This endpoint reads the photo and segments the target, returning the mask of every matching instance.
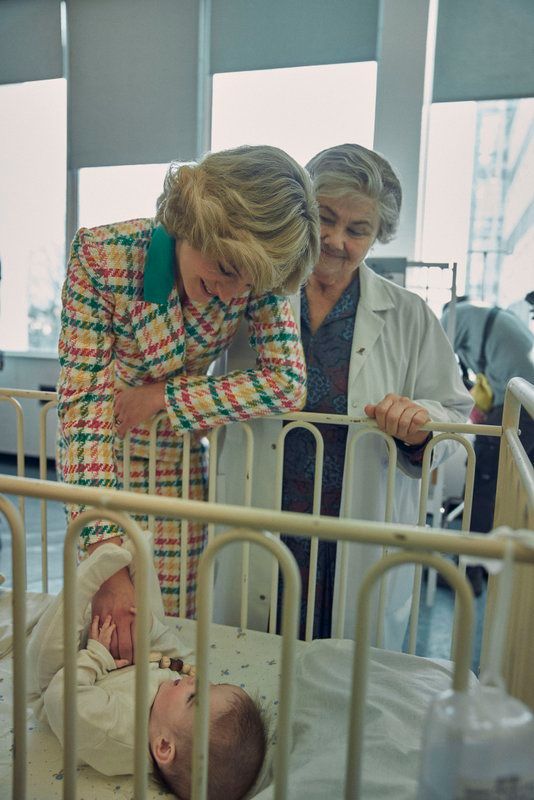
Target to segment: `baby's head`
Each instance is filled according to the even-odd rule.
[[[207,797],[211,800],[223,797],[227,800],[240,800],[255,783],[265,756],[267,739],[265,724],[259,707],[243,689],[231,684],[210,684],[209,768]],[[175,681],[166,681],[160,685],[150,712],[149,727],[149,740],[153,759],[163,781],[180,800],[189,800],[191,793],[195,679],[189,676]]]

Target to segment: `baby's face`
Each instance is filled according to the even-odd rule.
[[[195,701],[195,677],[185,676],[180,679],[165,681],[160,685],[150,712],[150,724],[159,727],[165,725],[185,727],[193,724]],[[229,710],[234,695],[244,692],[240,687],[230,684],[216,684],[210,683],[210,715],[212,719]]]

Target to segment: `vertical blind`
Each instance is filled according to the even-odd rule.
[[[61,30],[60,0],[1,0],[0,5],[0,84],[6,84],[58,78],[63,77],[63,66]]]
[[[76,168],[122,164],[155,163],[196,157],[197,137],[198,32],[200,4],[211,10],[210,67],[212,73],[371,60],[377,59],[379,0],[210,0],[96,0],[69,0],[67,4],[69,119],[69,167]],[[439,0],[433,98],[435,102],[457,100],[534,96],[534,0]],[[1,0],[0,5],[0,84],[62,77],[60,0]],[[397,0],[408,5],[412,0]]]
[[[374,60],[376,56],[379,0],[305,0],[212,0],[211,47],[211,73],[224,72]]]
[[[433,93],[434,102],[515,98],[534,96],[534,0],[439,0]]]
[[[70,168],[143,163],[164,163],[174,159],[187,160],[195,158],[197,119],[198,1],[192,0],[69,0],[67,7],[69,111],[68,112]]]

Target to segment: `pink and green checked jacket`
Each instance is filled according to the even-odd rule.
[[[60,427],[57,453],[64,482],[117,489],[121,485],[117,471],[122,445],[116,432],[114,418],[114,396],[119,383],[135,386],[147,382],[166,381],[166,407],[169,419],[158,427],[157,459],[167,462],[181,463],[181,431],[201,432],[225,423],[263,415],[299,410],[305,402],[305,365],[297,328],[288,299],[273,295],[244,294],[225,304],[215,296],[207,305],[181,301],[174,284],[164,303],[145,300],[145,267],[154,229],[153,219],[139,219],[91,229],[80,229],[73,242],[63,293],[62,326],[59,347],[61,370],[58,388]],[[206,375],[210,364],[229,346],[243,317],[248,321],[250,341],[257,354],[257,368],[216,377]],[[148,458],[148,428],[141,426],[132,431],[132,458]],[[82,534],[85,545],[118,534],[112,524],[96,524]]]

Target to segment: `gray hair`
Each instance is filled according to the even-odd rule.
[[[316,196],[339,198],[343,197],[370,198],[376,202],[379,216],[378,241],[385,244],[393,238],[397,230],[402,200],[402,192],[399,180],[388,161],[379,154],[360,145],[348,143],[325,149],[313,157],[306,166],[314,184]]]

